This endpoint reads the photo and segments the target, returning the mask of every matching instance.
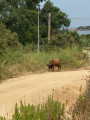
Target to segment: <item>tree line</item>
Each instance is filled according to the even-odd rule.
[[[23,44],[23,45],[31,43],[37,43],[37,27],[38,27],[37,23],[38,19],[38,15],[36,5],[38,5],[44,0],[33,0],[35,1],[29,0],[13,0],[15,1],[9,0],[4,0],[0,1],[0,23],[2,23],[6,25],[6,29],[9,29],[12,33],[15,32],[16,32],[18,36],[19,42]],[[45,3],[44,8],[40,9],[40,37],[43,38],[47,38],[48,34],[48,14],[50,11],[51,15],[51,19],[52,33],[53,35],[55,31],[60,30],[60,28],[65,27],[63,26],[68,27],[70,24],[70,19],[68,19],[68,15],[60,10],[59,8],[54,6],[52,2],[49,0]]]
[[[0,44],[1,48],[3,48],[9,46],[9,47],[13,46],[14,49],[16,42],[17,44],[16,46],[18,46],[18,44],[27,45],[28,44],[32,44],[37,45],[38,33],[38,11],[36,7],[37,5],[46,0],[33,0],[35,1],[29,0],[13,0],[15,1],[9,0],[1,0],[0,3],[0,37],[1,35]],[[63,29],[69,27],[71,21],[70,20],[68,17],[68,15],[60,10],[61,9],[57,7],[49,0],[47,0],[44,5],[42,9],[40,9],[40,44],[42,47],[43,49],[43,46],[47,46],[47,45],[51,46],[53,45],[57,47],[66,47],[67,45],[72,46],[72,42],[74,44],[80,44],[79,34],[78,36],[77,32],[70,32],[67,30],[65,30]],[[51,13],[51,40],[49,43],[47,39],[48,35],[48,13]],[[2,32],[3,31],[5,32]]]

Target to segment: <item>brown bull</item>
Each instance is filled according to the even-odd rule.
[[[54,68],[55,66],[58,67],[58,72],[60,70],[61,72],[61,60],[59,59],[54,59],[50,61],[48,65],[47,63],[48,69],[52,69],[50,70],[54,71]]]

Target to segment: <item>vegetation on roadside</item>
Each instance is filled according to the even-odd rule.
[[[64,49],[59,48],[58,50],[56,49],[57,50],[47,51],[49,52],[42,51],[39,53],[35,52],[37,51],[32,51],[30,47],[31,46],[25,47],[27,48],[20,46],[22,47],[20,47],[16,50],[12,50],[9,48],[8,47],[0,57],[0,80],[2,80],[13,77],[24,74],[32,72],[43,72],[47,70],[48,70],[47,66],[46,66],[49,62],[51,59],[58,58],[60,58],[62,62],[62,69],[70,69],[79,68],[83,66],[88,60],[88,59],[87,55],[82,52],[82,48],[81,50],[78,46],[75,46],[71,48],[68,47]]]
[[[28,105],[23,104],[23,103],[21,100],[20,104],[19,108],[17,104],[15,106],[15,111],[13,115],[12,116],[12,120],[56,120],[56,119],[60,120],[64,120],[64,115],[65,105],[58,101],[54,100],[53,99],[53,95],[52,97],[50,96],[49,96],[47,101],[41,105],[36,106],[28,104]],[[0,120],[7,120],[3,117],[0,117]]]
[[[41,104],[43,105],[38,105],[37,107],[33,105],[29,105],[31,104],[27,105],[27,106],[22,103],[22,102],[21,100],[20,109],[18,108],[17,103],[15,107],[15,112],[13,116],[12,117],[13,120],[27,120],[25,119],[30,120],[50,120],[50,119],[52,120],[59,119],[63,120],[64,116],[64,108],[65,110],[64,104],[62,104],[58,101],[54,101],[52,97],[49,97],[46,103]]]
[[[80,36],[81,46],[84,47],[90,47],[90,34],[86,35],[82,35]]]
[[[87,82],[87,88],[84,94],[82,96],[81,94],[77,101],[75,105],[74,106],[74,107],[72,111],[72,120],[89,120],[90,118],[90,77],[89,75]]]

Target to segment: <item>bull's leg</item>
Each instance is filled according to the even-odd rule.
[[[58,65],[58,72],[60,70],[61,72],[61,65]]]
[[[52,66],[52,71],[54,71],[54,66]]]
[[[60,67],[58,64],[58,70],[59,72]]]
[[[61,64],[60,66],[60,72],[61,70]]]

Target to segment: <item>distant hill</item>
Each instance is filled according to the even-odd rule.
[[[81,26],[76,29],[78,30],[87,30],[85,31],[90,30],[90,26]]]
[[[76,28],[68,28],[69,31],[76,31],[78,29]]]

